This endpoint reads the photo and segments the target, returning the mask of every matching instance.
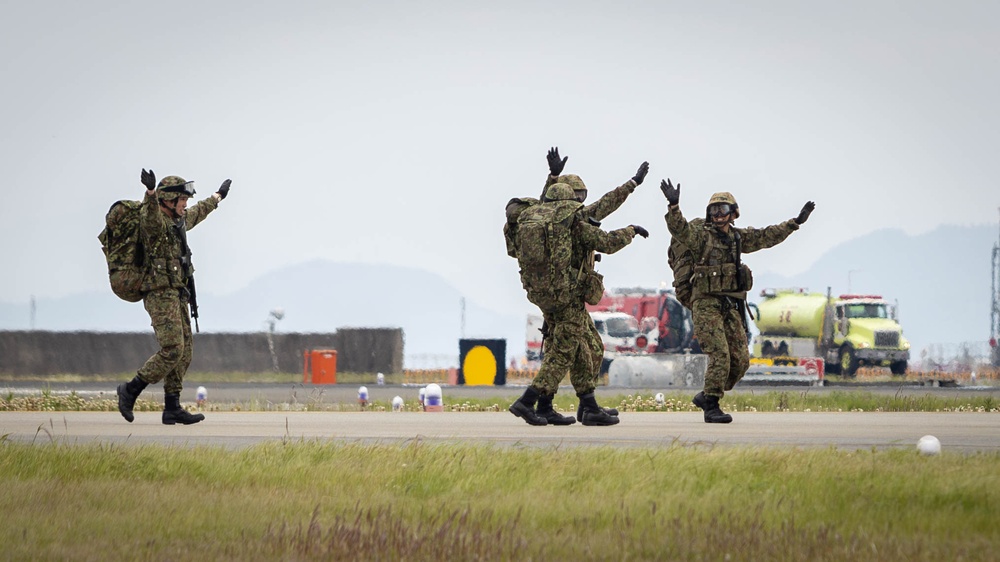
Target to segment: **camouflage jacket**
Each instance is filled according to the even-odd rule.
[[[584,217],[591,217],[595,220],[602,221],[621,206],[636,187],[635,182],[630,179],[628,182],[608,192],[594,203],[583,207],[580,214]],[[540,203],[542,199],[528,198],[514,198],[509,201],[506,208],[506,221],[503,228],[508,256],[516,259],[515,243],[517,218],[524,209]],[[542,196],[551,184],[558,183],[559,177],[548,175],[542,191]]]
[[[668,209],[665,219],[671,235],[690,249],[694,257],[693,300],[716,294],[728,294],[749,290],[750,286],[736,287],[738,272],[736,264],[736,240],[738,235],[741,255],[772,247],[784,241],[790,234],[798,229],[799,225],[792,219],[760,229],[730,227],[729,232],[725,233],[715,227],[709,222],[696,219],[688,223],[677,205]]]
[[[584,206],[581,213],[586,217],[591,217],[595,220],[602,221],[619,208],[638,185],[631,179],[624,184],[611,190],[595,202],[589,205]],[[559,177],[549,175],[543,187],[542,193],[543,195],[552,184],[559,182]]]
[[[605,254],[613,254],[630,244],[635,235],[635,229],[631,226],[610,231],[605,231],[600,228],[588,223],[586,219],[586,207],[578,212],[580,218],[575,221],[573,235],[573,251],[572,264],[574,268],[579,269],[585,260],[589,260],[590,254],[595,251]]]
[[[146,194],[140,210],[140,234],[145,250],[145,266],[146,272],[142,286],[142,293],[160,289],[185,287],[194,269],[193,265],[184,266],[182,262],[183,254],[183,244],[177,230],[183,227],[186,231],[192,229],[218,207],[218,201],[213,197],[209,197],[188,208],[184,217],[175,220],[168,217],[160,208],[157,196]]]

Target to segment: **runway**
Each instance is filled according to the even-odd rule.
[[[60,444],[113,444],[130,446],[152,444],[186,447],[207,446],[238,448],[270,441],[310,441],[402,445],[418,442],[433,444],[454,443],[553,448],[584,446],[667,448],[675,445],[705,447],[728,446],[821,448],[832,447],[846,450],[899,449],[914,450],[919,437],[930,434],[939,438],[944,453],[1000,452],[1000,415],[993,413],[769,413],[735,412],[732,425],[704,424],[701,413],[622,412],[620,424],[611,427],[561,426],[532,427],[507,412],[271,412],[208,412],[206,421],[189,426],[162,426],[159,412],[137,412],[134,424],[126,423],[117,412],[0,412],[0,439],[37,445]]]

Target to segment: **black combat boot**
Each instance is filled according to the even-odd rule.
[[[607,415],[615,417],[619,416],[619,412],[616,408],[602,407],[601,408]],[[581,402],[578,406],[577,414],[576,419],[581,422],[583,421],[583,403]]]
[[[731,415],[724,413],[719,405],[719,398],[714,396],[705,395],[704,392],[699,392],[692,400],[693,403],[704,411],[704,421],[707,423],[731,423],[733,419]]]
[[[553,403],[554,395],[541,394],[538,399],[536,412],[538,416],[545,418],[549,425],[571,425],[577,422],[573,416],[564,416],[555,411],[553,407]]]
[[[594,392],[583,394],[578,394],[580,401],[579,410],[582,424],[589,426],[605,426],[614,425],[620,422],[619,417],[609,414],[607,410],[599,406],[596,400]]]
[[[534,407],[540,396],[539,392],[533,387],[529,386],[523,395],[509,407],[509,411],[516,416],[524,419],[527,424],[538,426],[543,426],[548,424],[547,419],[536,414]]]
[[[138,395],[149,385],[137,375],[130,381],[118,385],[117,390],[119,411],[126,421],[130,423],[134,421],[133,408]]]
[[[186,425],[197,423],[205,419],[204,414],[192,414],[181,408],[179,401],[179,394],[165,394],[165,408],[162,415],[162,423],[168,425],[173,425],[179,423]]]

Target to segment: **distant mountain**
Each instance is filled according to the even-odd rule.
[[[457,364],[458,340],[462,333],[462,293],[441,276],[423,270],[385,265],[314,261],[272,271],[229,295],[200,294],[201,328],[208,332],[252,332],[266,329],[269,311],[281,307],[286,315],[276,325],[282,332],[333,332],[339,327],[402,327],[405,333],[406,367],[415,368]],[[898,230],[880,230],[834,247],[802,274],[784,277],[780,272],[755,271],[755,288],[752,302],[764,287],[804,287],[823,293],[829,285],[835,293],[876,293],[899,303],[904,332],[913,344],[915,362],[925,347],[941,344],[952,347],[968,341],[984,347],[990,329],[991,251],[998,237],[994,226],[946,226],[915,237]],[[46,330],[147,331],[151,328],[141,304],[123,303],[108,291],[37,300],[35,328]],[[526,301],[506,303],[509,314],[497,313],[469,300],[465,304],[465,337],[507,338],[508,357],[523,354]],[[29,304],[0,303],[0,330],[23,330],[29,328]],[[753,266],[752,255],[746,259]]]

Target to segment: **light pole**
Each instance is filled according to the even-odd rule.
[[[273,368],[275,372],[279,372],[278,362],[274,347],[273,336],[276,329],[276,324],[284,317],[284,312],[282,308],[276,308],[271,310],[267,320],[269,329],[266,333],[269,349],[272,360]]]

